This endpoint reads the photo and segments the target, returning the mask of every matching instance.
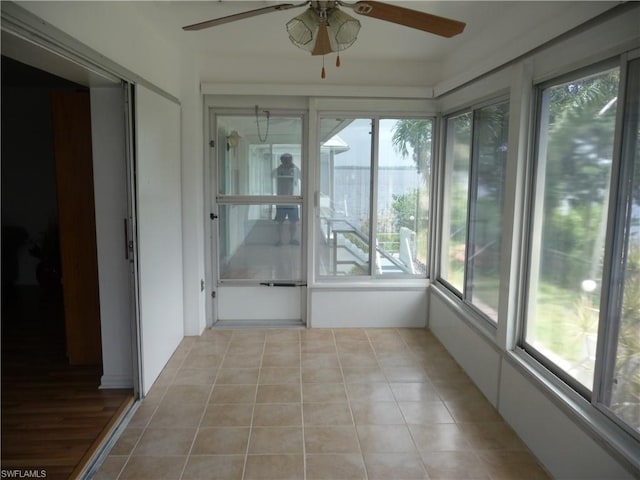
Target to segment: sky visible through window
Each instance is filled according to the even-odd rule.
[[[350,124],[349,127],[339,132],[338,136],[349,146],[349,150],[336,156],[337,165],[362,166],[369,166],[371,162],[369,154],[371,143],[371,137],[369,133],[372,128],[370,120],[357,120]],[[404,166],[411,167],[415,165],[412,159],[411,153],[405,158],[394,149],[392,139],[393,133],[393,129],[388,122],[380,122],[379,134],[380,138],[379,147],[379,166],[395,166],[393,167]]]

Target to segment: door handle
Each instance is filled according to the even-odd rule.
[[[125,252],[125,259],[131,261],[134,257],[134,244],[133,235],[130,236],[130,233],[133,229],[129,226],[131,226],[129,219],[125,218],[124,221],[124,230]]]

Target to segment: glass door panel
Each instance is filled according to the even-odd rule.
[[[302,248],[299,240],[302,225],[299,205],[269,204],[219,204],[219,258],[220,280],[253,280],[257,281],[302,282]],[[287,216],[281,222],[278,217]]]
[[[277,190],[275,171],[281,164],[280,157],[287,152],[291,155],[293,163],[301,174],[302,140],[302,117],[269,117],[268,122],[263,118],[245,115],[246,116],[221,116],[217,117],[218,159],[218,195],[223,196],[260,196],[279,195],[284,193]],[[287,193],[289,195],[300,195],[300,183],[298,182],[297,189]]]

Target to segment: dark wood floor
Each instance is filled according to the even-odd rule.
[[[76,478],[97,448],[112,425],[133,400],[133,392],[128,390],[99,390],[101,366],[69,367],[65,354],[64,322],[61,295],[57,292],[46,292],[36,287],[3,291],[2,328],[1,457],[3,470],[45,470],[47,479],[67,479]]]

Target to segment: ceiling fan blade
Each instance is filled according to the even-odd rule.
[[[190,25],[183,27],[183,30],[190,31],[195,31],[236,21],[276,11],[282,11],[307,5],[310,2],[306,1],[298,4],[286,3],[273,5],[239,13]]]
[[[381,2],[364,0],[366,1],[358,1],[354,4],[350,4],[339,2],[340,5],[351,8],[358,14],[405,26],[446,37],[451,37],[463,32],[466,23],[455,20]]]

